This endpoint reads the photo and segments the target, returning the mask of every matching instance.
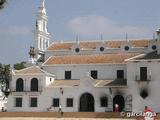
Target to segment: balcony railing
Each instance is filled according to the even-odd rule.
[[[113,80],[124,80],[124,81],[128,79],[125,78],[117,78]]]
[[[147,80],[147,82],[150,81],[151,81],[151,75],[147,75],[146,79],[145,77],[141,77],[140,75],[136,75],[136,76],[135,80],[138,81],[146,82]]]
[[[31,93],[36,92],[42,92],[42,87],[41,87],[39,88],[37,89],[39,90],[35,90],[25,89],[25,88],[22,90],[16,90],[15,88],[11,88],[10,91],[11,92],[17,92],[21,93],[26,92],[30,93],[33,92]]]
[[[12,90],[9,92],[22,92],[20,93],[25,92],[42,92],[42,90],[34,91],[25,90],[21,91]]]

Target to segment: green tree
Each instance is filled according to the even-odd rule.
[[[9,86],[9,82],[11,78],[11,76],[10,72],[11,74],[10,69],[10,65],[4,65],[0,63],[0,82],[1,84],[5,84],[8,89]]]
[[[6,2],[6,0],[0,0],[0,9],[4,8],[4,6]]]
[[[14,64],[14,69],[18,70],[26,68],[25,64],[27,63],[25,62],[22,62]]]

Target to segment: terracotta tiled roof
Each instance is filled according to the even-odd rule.
[[[71,49],[73,45],[73,43],[56,43],[54,44],[50,44],[52,45],[48,47],[47,50],[62,50]]]
[[[114,80],[96,80],[95,83],[95,87],[102,87],[112,82]]]
[[[132,40],[134,41],[130,41],[134,47],[148,47],[148,45],[151,40],[134,40],[136,41]]]
[[[125,63],[125,59],[127,59],[135,56],[139,54],[135,53],[133,54],[129,53],[125,53],[121,54],[106,54],[98,55],[100,54],[94,55],[76,55],[60,56],[54,56],[49,58],[44,64],[45,65],[63,64],[92,64],[107,63]]]
[[[154,51],[149,53],[143,54],[141,54],[137,56],[127,59],[126,61],[160,61],[160,54],[157,53],[157,51]]]
[[[105,86],[115,86],[113,87],[122,86],[127,86],[127,80],[125,79],[117,79],[113,80],[113,81],[109,83],[104,85]]]
[[[149,59],[147,60],[156,59],[160,59],[160,54],[157,53],[157,51],[153,51],[153,52],[143,55],[145,56],[137,57],[136,60],[146,60]]]
[[[74,44],[75,45],[76,43],[74,42],[66,42],[62,43],[58,43],[50,44],[52,45],[48,47],[47,50],[68,50],[72,48]],[[79,42],[80,48],[87,49],[95,49],[97,45],[103,43],[99,41],[85,42],[85,41],[83,42]],[[151,40],[130,40],[130,43],[135,47],[146,47],[150,41]],[[124,41],[116,40],[118,41],[104,41],[105,44],[107,48],[119,48]]]
[[[49,87],[70,87],[79,86],[80,84],[80,80],[55,80],[55,81],[51,83]],[[126,84],[124,84],[123,80],[121,84],[121,82],[115,82],[115,80],[96,80],[92,81],[94,82],[94,87],[113,87],[111,86],[116,87],[126,86]]]
[[[80,82],[80,80],[56,80],[53,82],[52,83],[50,86],[55,87],[66,87],[75,86],[79,86]]]
[[[32,67],[25,68],[21,70],[15,70],[15,74],[18,75],[27,75],[30,74],[28,75],[33,74],[46,74],[54,76],[54,75],[51,74],[41,69],[40,67],[36,66],[30,66]]]

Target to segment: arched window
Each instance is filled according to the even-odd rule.
[[[16,82],[16,91],[20,91],[20,92],[24,90],[23,78],[22,80],[22,78],[18,78]]]
[[[38,79],[37,78],[33,78],[31,81],[31,91],[38,91]]]

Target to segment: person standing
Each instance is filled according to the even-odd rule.
[[[60,103],[59,108],[59,112],[62,112],[62,108]]]
[[[60,103],[59,107],[59,111],[61,114],[62,117],[63,115],[63,113],[62,108]]]
[[[119,105],[117,104],[115,104],[115,112],[119,112]]]

